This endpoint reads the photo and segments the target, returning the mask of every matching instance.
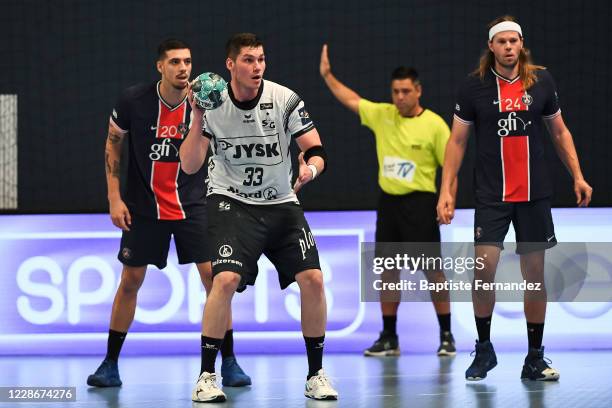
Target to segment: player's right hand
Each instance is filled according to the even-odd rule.
[[[188,101],[193,112],[198,112],[202,114],[204,113],[204,110],[199,106],[195,103],[194,96],[192,88],[192,83],[191,81],[188,85]]]
[[[110,202],[110,216],[113,224],[117,227],[125,231],[129,231],[132,221],[130,213],[124,201],[119,199],[120,200],[114,200]]]
[[[450,193],[441,192],[438,203],[436,208],[437,212],[437,219],[439,224],[450,224],[454,217],[455,205],[455,201],[453,197]]]
[[[331,67],[328,56],[327,44],[323,44],[320,60],[320,74],[324,79],[330,72],[331,74]]]

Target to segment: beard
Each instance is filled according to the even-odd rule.
[[[518,64],[519,62],[519,58],[517,57],[513,62],[509,63],[508,63],[503,60],[497,59],[496,57],[496,62],[501,66],[505,68],[510,70],[515,68]]]
[[[188,86],[188,82],[183,85],[184,84],[174,84],[173,82],[172,87],[175,89],[180,91],[185,90]]]

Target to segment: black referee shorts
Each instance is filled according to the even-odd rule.
[[[527,202],[499,202],[487,203],[477,200],[475,212],[474,233],[475,245],[493,245],[503,249],[503,243],[511,222],[514,228],[517,242],[516,253],[521,254],[542,250],[554,247],[557,243],[551,211],[550,200],[548,198]]]
[[[409,194],[396,196],[384,193],[380,195],[377,209],[376,242],[440,242],[440,232],[436,217],[437,196],[433,193],[425,192],[414,192]]]
[[[390,195],[383,192],[379,198],[377,211],[376,234],[376,257],[393,257],[399,252],[411,251],[415,255],[422,254],[429,257],[441,257],[440,236],[436,210],[437,198],[436,194],[428,192],[415,192],[404,195]],[[423,245],[404,245],[400,243],[438,243]]]
[[[132,214],[132,224],[129,231],[123,231],[118,258],[124,265],[137,267],[151,264],[163,269],[167,264],[167,260],[172,234],[174,237],[179,264],[200,263],[211,261],[208,248],[206,211],[204,209],[197,214],[183,220],[161,220]]]
[[[207,198],[209,222],[208,233],[210,242],[213,277],[221,272],[228,271],[235,272],[241,275],[238,292],[244,291],[247,285],[254,285],[258,272],[257,260],[263,253],[270,260],[277,270],[281,290],[295,281],[295,274],[308,269],[320,269],[317,247],[301,207],[294,203],[289,203],[270,205],[255,205],[247,204],[226,196],[215,194]]]

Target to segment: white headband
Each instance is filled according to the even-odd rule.
[[[495,35],[500,32],[507,31],[513,31],[518,32],[522,38],[522,33],[520,25],[515,22],[509,21],[502,21],[492,27],[489,31],[489,41],[491,41]]]

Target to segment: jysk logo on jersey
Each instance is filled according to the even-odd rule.
[[[232,138],[219,139],[218,143],[223,150],[217,152],[217,154],[224,155],[225,159],[234,165],[244,165],[251,164],[271,166],[279,164],[283,162],[283,158],[279,135],[277,132],[276,134],[261,136],[248,136]]]
[[[305,108],[306,107],[303,107],[298,110],[298,113],[301,120],[302,125],[306,125],[313,122],[312,121],[311,118],[310,118],[308,113]]]

